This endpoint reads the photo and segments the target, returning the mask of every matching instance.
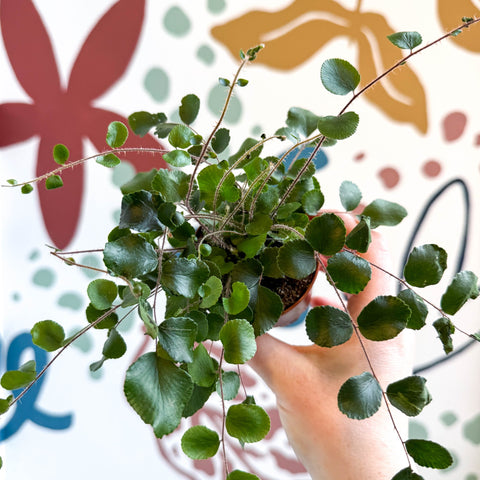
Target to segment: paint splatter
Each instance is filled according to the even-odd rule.
[[[476,445],[480,445],[480,413],[471,420],[465,423],[463,430],[464,437],[471,442]]]
[[[190,20],[183,10],[177,6],[174,6],[169,9],[165,15],[163,23],[167,31],[171,34],[175,36],[180,37],[185,36],[189,32],[191,28],[191,24]]]
[[[449,412],[444,412],[440,417],[441,422],[446,426],[450,426],[454,424],[458,419],[455,413],[451,411],[447,411]]]
[[[83,301],[82,297],[78,294],[74,292],[67,292],[62,294],[58,300],[58,305],[62,307],[70,309],[75,311],[81,309],[83,305]]]
[[[215,59],[215,55],[213,51],[210,47],[206,45],[203,45],[198,48],[196,55],[197,53],[197,58],[201,61],[206,65],[212,65]]]
[[[423,174],[428,177],[433,178],[439,175],[442,169],[441,165],[438,161],[434,160],[429,160],[423,164],[422,169]]]
[[[365,153],[363,152],[361,152],[357,154],[354,157],[354,161],[359,162],[363,160],[364,160],[365,156]]]
[[[428,439],[428,432],[425,426],[421,423],[417,421],[411,420],[409,423],[409,431],[408,438],[423,439]]]
[[[456,140],[460,138],[464,132],[467,122],[467,118],[465,114],[461,112],[452,112],[445,117],[442,123],[443,129],[443,133],[444,137],[447,142],[451,142]]]
[[[132,179],[135,175],[136,171],[132,164],[127,161],[123,160],[120,164],[113,169],[112,176],[112,182],[115,186],[120,187],[125,183]]]
[[[84,353],[88,353],[93,347],[93,341],[91,337],[88,333],[84,333],[77,339],[71,344],[80,350]],[[69,332],[68,337],[72,337],[75,334],[81,330],[81,326],[73,329]]]
[[[49,288],[54,284],[55,280],[55,274],[52,269],[46,268],[42,268],[37,270],[34,275],[32,280],[34,284],[40,287]]]
[[[399,183],[400,179],[400,175],[396,169],[392,167],[386,167],[382,169],[377,174],[382,181],[385,187],[390,189],[395,187]]]
[[[223,85],[216,85],[211,90],[208,96],[207,104],[210,111],[215,115],[219,115],[219,114],[224,106],[227,90]],[[227,111],[225,117],[225,123],[235,124],[239,122],[242,114],[242,106],[238,97],[232,97]]]
[[[144,81],[144,87],[155,101],[159,102],[163,101],[168,98],[170,87],[170,83],[169,78],[166,72],[160,68],[152,68],[147,74]]]
[[[216,13],[220,13],[225,9],[226,5],[226,4],[225,0],[208,0],[207,7],[210,12],[215,14]]]
[[[474,473],[470,473],[472,474],[468,474],[465,478],[465,480],[478,480],[479,477]]]

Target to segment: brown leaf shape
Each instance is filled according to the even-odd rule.
[[[417,76],[409,65],[403,65],[392,74],[379,82],[371,89],[365,92],[366,97],[391,118],[400,122],[412,123],[421,133],[426,133],[428,126],[425,92],[423,87]],[[386,37],[394,32],[383,16],[375,13],[361,13],[356,18],[356,23],[351,27],[357,29],[354,35],[359,47],[358,68],[362,78],[361,85],[364,86],[389,68],[401,59],[403,54],[399,48],[390,43]]]
[[[260,63],[276,69],[289,70],[301,65],[332,39],[341,35],[349,35],[347,18],[351,13],[332,0],[325,0],[320,3],[316,0],[297,0],[284,9],[272,12],[256,10],[251,11],[222,25],[212,28],[211,32],[214,38],[226,46],[234,57],[238,58],[239,51],[264,43],[266,47],[257,58],[256,63]]]
[[[441,23],[444,28],[449,31],[458,26],[461,22],[461,17],[470,17],[474,18],[480,16],[480,10],[471,0],[438,0],[437,6],[438,14]],[[468,28],[462,30],[462,33],[456,37],[452,37],[452,41],[459,46],[473,52],[480,52],[480,32],[478,28]]]

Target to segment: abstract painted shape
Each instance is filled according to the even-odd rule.
[[[428,177],[433,178],[439,175],[442,169],[441,165],[438,161],[434,160],[429,160],[423,164],[422,169],[423,174]]]
[[[187,35],[191,28],[191,23],[189,18],[181,8],[177,6],[174,6],[169,9],[165,15],[164,20],[164,26],[169,33],[175,36],[181,37]]]
[[[464,424],[463,431],[464,437],[468,440],[475,445],[480,445],[480,414],[478,414],[473,418]]]
[[[443,132],[444,139],[448,142],[454,141],[458,139],[463,135],[467,122],[467,117],[464,113],[460,112],[453,112],[447,115],[446,115],[442,122]]]
[[[400,175],[397,169],[392,167],[385,167],[380,170],[377,174],[380,179],[382,180],[383,184],[386,188],[391,189],[395,187],[399,183],[400,179]]]

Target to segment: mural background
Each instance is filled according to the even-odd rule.
[[[365,82],[393,63],[400,51],[388,45],[384,35],[401,30],[419,30],[427,43],[458,23],[461,17],[478,15],[479,1],[383,2],[379,0],[349,1],[227,1],[85,0],[81,3],[56,0],[1,0],[0,91],[0,160],[1,184],[8,178],[28,179],[55,166],[49,152],[55,143],[66,143],[75,158],[104,148],[103,132],[110,120],[124,118],[136,110],[175,112],[181,97],[194,91],[203,101],[197,129],[210,129],[223,100],[217,77],[229,77],[235,70],[237,52],[264,41],[266,48],[244,75],[251,83],[237,92],[225,124],[248,134],[270,133],[283,123],[289,107],[295,105],[328,115],[342,107],[343,99],[325,93],[318,77],[322,61],[333,56],[344,58],[357,65]],[[430,50],[355,105],[361,119],[358,134],[326,152],[317,174],[330,206],[335,206],[338,187],[344,178],[354,181],[372,199],[379,196],[405,204],[410,215],[394,233],[384,230],[392,245],[404,253],[409,245],[440,239],[450,253],[449,266],[479,270],[479,187],[480,116],[477,94],[480,77],[480,31],[477,27]],[[122,326],[131,347],[123,359],[108,362],[93,376],[87,366],[100,358],[102,341],[91,336],[76,344],[15,409],[0,420],[0,447],[5,464],[0,479],[51,478],[115,477],[121,479],[148,473],[171,479],[218,479],[218,464],[202,463],[202,472],[193,477],[191,463],[166,440],[158,443],[125,401],[121,388],[126,367],[145,346],[139,323],[134,316]],[[74,250],[101,248],[105,234],[114,226],[120,199],[116,187],[132,176],[136,168],[150,169],[156,159],[133,156],[112,171],[92,163],[69,173],[64,188],[45,197],[40,189],[29,196],[2,187],[0,194],[2,268],[0,369],[14,368],[31,357],[44,364],[49,358],[28,343],[27,329],[34,321],[51,318],[62,323],[69,333],[84,324],[85,287],[94,276],[68,268],[50,256],[46,243]],[[426,480],[446,479],[473,480],[480,478],[480,388],[477,381],[480,350],[459,334],[454,337],[459,354],[435,366],[430,365],[445,357],[433,329],[426,327],[418,341],[416,367],[426,379],[435,401],[411,422],[411,437],[434,439],[452,450],[457,460],[448,472],[423,471]],[[265,447],[251,446],[233,457],[238,466],[249,465],[266,479],[307,479],[289,449],[277,422]],[[466,331],[478,330],[479,305],[471,304],[456,319]],[[244,373],[252,391],[274,409],[273,398],[252,372]],[[275,333],[294,342],[305,342],[301,325]],[[436,288],[428,294],[436,301],[454,271]],[[98,266],[99,258],[86,252],[81,261]],[[215,423],[219,405],[212,405],[208,421]],[[396,268],[400,273],[403,257],[398,257]]]

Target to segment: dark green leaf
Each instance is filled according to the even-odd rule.
[[[225,86],[227,86],[227,88],[230,84],[230,80],[226,79],[227,78],[220,77],[218,80],[220,85]]]
[[[195,349],[193,353],[193,359],[188,365],[188,372],[195,383],[196,384],[203,387],[209,387],[213,385],[217,379],[218,364],[209,354],[204,345],[201,342]]]
[[[296,279],[303,279],[315,271],[317,265],[313,249],[312,248],[309,243],[303,240],[294,240],[285,243],[279,250],[278,257],[278,265],[282,272],[289,277]]]
[[[255,336],[261,335],[273,327],[277,322],[283,311],[283,304],[279,295],[265,287],[261,285],[258,288],[257,297],[254,309],[254,324]]]
[[[411,313],[410,308],[401,300],[394,296],[378,296],[363,308],[357,319],[360,331],[364,337],[370,340],[379,341],[387,340],[395,337],[405,328]]]
[[[428,244],[413,248],[411,252],[404,268],[404,275],[405,279],[410,285],[422,288],[426,286],[436,284],[440,281],[447,266],[447,252],[442,248],[434,244]]]
[[[36,365],[34,360],[30,360],[20,366],[18,370],[12,370],[5,372],[2,376],[0,381],[0,385],[6,390],[14,390],[25,387],[29,384],[35,379],[36,375]]]
[[[226,172],[220,165],[210,165],[200,171],[197,177],[198,184],[201,192],[201,199],[204,200],[208,209],[213,209],[213,204],[218,185],[219,185]],[[230,172],[225,178],[218,192],[217,206],[224,200],[231,202],[237,201],[240,195],[240,191],[235,184],[235,176]]]
[[[11,403],[12,402],[14,398],[13,395],[9,395],[6,399],[0,399],[0,415],[1,415],[5,413],[9,410]]]
[[[181,213],[177,211],[176,207],[173,203],[169,202],[165,202],[160,204],[157,210],[158,216],[159,221],[173,231],[185,222],[185,219]]]
[[[332,93],[338,95],[345,95],[355,90],[360,81],[360,76],[355,67],[348,62],[344,60],[336,58],[325,60],[321,67],[320,75],[322,83],[327,90]]]
[[[454,277],[441,299],[441,307],[446,314],[453,315],[469,300],[477,298],[479,294],[478,279],[474,273],[470,271],[459,271]]]
[[[158,196],[154,197],[149,191],[139,191],[130,194],[124,195],[122,201],[119,228],[130,228],[140,232],[159,231],[163,231],[163,226],[157,216],[158,202]]]
[[[201,308],[209,308],[216,304],[222,292],[223,288],[222,282],[218,277],[214,276],[210,276],[204,284],[200,287],[199,292],[203,299],[200,305]]]
[[[187,166],[191,164],[191,158],[189,154],[183,150],[174,150],[163,155],[163,158],[166,162],[175,167],[183,167]]]
[[[428,440],[418,439],[409,439],[404,443],[408,453],[418,465],[431,468],[440,469],[446,469],[453,463],[453,459],[447,449],[436,443]]]
[[[238,250],[244,253],[247,258],[253,258],[260,250],[263,246],[265,242],[267,234],[255,236],[249,236],[245,239],[240,241],[237,246]]]
[[[426,379],[420,376],[410,376],[388,385],[386,392],[390,403],[408,416],[416,416],[422,411],[424,407],[430,403],[432,399],[430,394],[425,385]]]
[[[127,371],[124,386],[124,390],[127,400],[145,423],[152,425],[155,435],[159,438],[172,432],[180,423],[183,411],[192,393],[193,383],[188,373],[168,361],[158,357],[153,353],[148,353],[143,355],[132,364]]]
[[[45,182],[45,186],[47,190],[50,190],[62,187],[63,183],[62,178],[58,175],[53,175],[49,177],[48,177]]]
[[[202,387],[195,385],[191,396],[188,402],[183,411],[182,416],[186,418],[191,416],[195,414],[199,410],[203,407],[203,405],[207,402],[214,390],[213,386],[209,387]]]
[[[424,478],[417,474],[413,472],[413,470],[409,467],[407,467],[396,474],[392,479],[393,480],[424,480]]]
[[[158,327],[155,322],[153,316],[153,311],[151,306],[146,299],[142,297],[138,299],[138,307],[139,315],[142,320],[143,321],[146,333],[154,340],[157,338],[158,332]]]
[[[350,316],[345,312],[326,304],[325,306],[315,307],[308,312],[306,319],[306,331],[311,341],[320,346],[325,347],[331,347],[342,344],[349,340],[353,332],[353,325]]]
[[[337,288],[346,293],[356,294],[363,290],[371,279],[371,269],[369,263],[363,258],[348,251],[341,251],[329,258],[328,263],[327,270]]]
[[[183,314],[184,316],[194,321],[197,327],[197,333],[195,339],[196,342],[202,342],[207,339],[208,335],[208,329],[209,327],[206,313],[202,311],[196,310],[192,310]]]
[[[433,322],[433,325],[436,330],[441,341],[442,342],[444,351],[447,355],[453,351],[453,344],[451,336],[455,331],[455,328],[452,322],[448,318],[442,317],[437,320]]]
[[[270,429],[270,420],[268,414],[260,406],[251,404],[231,405],[227,412],[226,421],[226,427],[228,434],[244,443],[253,443],[262,440],[268,433]]]
[[[340,187],[339,192],[341,202],[345,210],[349,211],[353,210],[358,207],[362,197],[361,191],[357,185],[350,181],[343,181]]]
[[[324,203],[324,197],[323,193],[319,190],[310,190],[305,193],[302,197],[302,201],[301,202],[304,210],[307,215],[315,216],[323,205]]]
[[[69,157],[69,151],[67,147],[62,144],[58,144],[54,146],[53,151],[53,157],[55,162],[60,165],[64,165],[67,161]]]
[[[407,212],[404,207],[396,203],[380,199],[377,199],[366,206],[362,213],[364,215],[370,217],[370,226],[374,229],[381,225],[390,226],[394,226],[400,223],[407,214]]]
[[[179,125],[179,123],[163,122],[159,124],[158,124],[155,129],[155,135],[159,137],[160,138],[164,138],[168,136],[170,132],[175,126]]]
[[[124,355],[127,349],[126,343],[122,337],[114,327],[108,333],[108,337],[104,344],[103,348],[102,353],[105,358],[114,359],[119,358]]]
[[[140,112],[135,112],[128,117],[128,120],[130,127],[135,134],[141,137],[145,136],[150,130],[158,124],[166,121],[166,117],[163,113],[154,114],[144,111],[138,111]]]
[[[316,251],[325,255],[333,255],[342,249],[345,243],[346,229],[342,220],[336,215],[332,213],[325,213],[312,219],[305,232],[305,238]]]
[[[234,470],[227,476],[226,480],[261,480],[256,475],[242,471],[238,470]]]
[[[236,83],[238,86],[243,87],[247,85],[249,83],[248,80],[241,78],[239,78]]]
[[[143,190],[150,191],[152,190],[152,181],[155,176],[157,172],[157,169],[152,169],[147,172],[139,172],[129,181],[123,184],[120,188],[123,195],[127,194],[132,193]]]
[[[363,253],[367,252],[371,241],[371,237],[370,218],[362,215],[358,223],[354,228],[347,236],[346,241],[346,245],[350,248],[358,252]]]
[[[387,36],[388,40],[394,45],[402,49],[406,49],[411,50],[418,46],[422,43],[422,36],[418,32],[412,31],[405,31],[403,32],[398,32]]]
[[[246,231],[251,235],[260,235],[268,233],[273,223],[272,219],[269,215],[261,213],[256,213],[253,218],[251,222],[246,225]]]
[[[86,318],[89,323],[93,323],[97,321],[100,317],[104,316],[104,318],[97,323],[94,328],[99,329],[109,329],[116,325],[118,321],[118,317],[116,313],[107,313],[111,311],[110,309],[100,310],[96,309],[92,304],[89,304],[86,310]]]
[[[195,460],[207,459],[215,455],[220,445],[220,440],[218,434],[204,426],[200,425],[196,425],[188,429],[183,435],[181,441],[181,446],[184,453],[189,457]]]
[[[168,141],[174,148],[178,148],[182,149],[187,148],[191,145],[191,140],[194,135],[194,133],[188,126],[178,124],[170,132],[168,136]]]
[[[321,134],[329,138],[340,140],[348,138],[355,133],[359,123],[359,117],[355,112],[351,111],[352,112],[346,112],[337,116],[328,116],[320,117],[317,124],[317,127]]]
[[[189,318],[183,317],[172,317],[165,320],[158,326],[158,342],[174,361],[179,362],[191,362],[193,359],[193,348],[197,332],[197,325],[195,321]]]
[[[256,352],[255,332],[252,326],[247,320],[241,319],[234,319],[227,322],[220,330],[219,337],[224,349],[225,360],[229,363],[234,364],[243,364],[252,358]]]
[[[21,193],[24,194],[28,194],[32,192],[33,190],[33,186],[29,184],[26,184],[21,187]]]
[[[128,137],[128,129],[123,123],[118,121],[114,121],[109,124],[107,131],[106,139],[106,143],[112,148],[119,148],[124,144]]]
[[[220,377],[216,383],[216,390],[219,396],[222,396],[222,390],[224,400],[233,400],[237,396],[240,385],[240,377],[236,372],[232,371],[223,372],[221,378],[221,385],[220,382]]]
[[[190,179],[190,175],[188,175],[182,171],[178,170],[174,170],[160,169],[156,174],[151,183],[152,188],[160,193],[165,202],[173,202],[173,203],[182,201],[185,197],[187,192]]]
[[[234,282],[232,285],[232,291],[230,297],[223,298],[223,305],[226,312],[231,315],[235,315],[241,312],[248,306],[250,298],[250,294],[248,289],[246,285],[241,282]]]
[[[118,291],[117,286],[114,282],[109,280],[103,279],[96,279],[89,283],[87,290],[87,294],[93,307],[99,310],[105,310],[111,307],[113,302],[117,296]]]
[[[375,414],[380,409],[382,398],[382,389],[378,382],[370,372],[363,372],[362,374],[349,378],[341,387],[338,394],[338,405],[341,412],[353,419],[363,419],[368,418]]]
[[[104,262],[108,269],[117,275],[126,277],[130,279],[136,278],[144,275],[156,269],[158,262],[158,257],[153,246],[146,240],[139,235],[133,234],[128,234],[106,244],[104,250]]]
[[[99,155],[96,159],[97,163],[108,168],[112,168],[120,164],[121,162],[119,158],[114,154],[113,153],[109,153],[104,155]]]
[[[181,295],[192,299],[197,293],[200,286],[208,280],[209,276],[209,270],[207,265],[203,262],[196,259],[178,258],[174,258],[163,263],[161,282],[162,285],[177,295]]]
[[[293,107],[289,109],[286,122],[287,126],[294,130],[305,137],[308,137],[317,127],[319,117],[311,112],[307,110],[297,107]]]
[[[39,347],[49,352],[54,351],[63,346],[63,342],[65,338],[65,333],[63,327],[57,323],[51,320],[45,320],[36,323],[30,331],[33,343]]]
[[[278,220],[283,220],[288,218],[297,210],[301,207],[301,203],[297,202],[289,202],[291,203],[286,203],[282,205],[278,208],[277,215]]]
[[[181,105],[179,108],[179,115],[181,119],[184,123],[188,125],[193,123],[197,117],[200,107],[200,100],[197,96],[193,94],[189,94],[182,98]]]
[[[397,296],[408,305],[412,313],[407,323],[407,328],[418,330],[422,328],[426,324],[426,320],[428,313],[428,309],[424,302],[416,293],[409,289],[401,291]]]
[[[218,154],[222,153],[226,149],[229,144],[230,140],[230,133],[228,129],[224,128],[221,128],[216,131],[211,144],[214,151]]]
[[[263,272],[265,276],[275,278],[279,278],[283,277],[283,273],[280,269],[277,262],[279,247],[266,247],[261,253],[259,258],[261,263],[263,267]]]

